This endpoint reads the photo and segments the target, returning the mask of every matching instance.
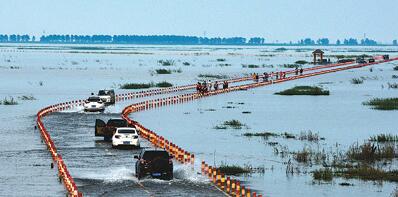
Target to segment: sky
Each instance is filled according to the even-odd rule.
[[[347,38],[351,37],[361,39],[365,37],[391,43],[393,39],[398,39],[398,0],[259,0],[0,0],[0,34],[28,34],[32,35],[53,34],[68,34],[91,35],[97,34],[140,35],[186,35],[216,37],[230,37],[234,36],[251,37],[263,37],[269,42],[295,42],[300,39],[308,37],[315,39],[326,37],[332,40]]]

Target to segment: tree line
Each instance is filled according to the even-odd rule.
[[[167,35],[60,35],[56,34],[50,35],[42,35],[37,41],[35,36],[11,34],[13,35],[0,35],[0,43],[24,43],[28,42],[51,43],[65,43],[88,44],[153,44],[176,45],[261,45],[274,44],[272,43],[266,43],[265,38],[258,37],[254,37],[247,39],[243,37],[231,37],[227,38],[215,37],[211,38],[205,37],[189,36]],[[288,43],[280,43],[277,45],[320,45],[324,46],[331,45],[339,45],[355,46],[357,45],[372,46],[381,45],[376,41],[368,38],[359,40],[354,38],[343,39],[343,40],[338,39],[335,43],[331,43],[328,38],[322,38],[315,40],[308,38],[299,40],[295,43],[292,42]],[[393,40],[392,45],[398,45],[397,40]]]

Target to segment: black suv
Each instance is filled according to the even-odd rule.
[[[136,163],[136,176],[139,180],[140,179],[148,175],[149,175],[154,178],[166,179],[169,180],[173,179],[173,169],[172,156],[169,155],[169,153],[163,150],[142,150],[139,156],[134,156],[135,159],[138,159]]]

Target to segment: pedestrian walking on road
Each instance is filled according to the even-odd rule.
[[[214,90],[218,90],[218,82],[216,80],[214,83]]]

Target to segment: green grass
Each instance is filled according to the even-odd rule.
[[[229,77],[226,75],[210,74],[199,74],[198,77],[201,78],[205,78],[220,79],[225,79]]]
[[[281,95],[309,95],[313,96],[324,95],[328,95],[331,93],[327,90],[323,90],[322,88],[315,86],[298,86],[279,92],[278,92],[274,94]]]
[[[245,68],[260,68],[260,66],[258,65],[251,64],[245,65],[247,64],[242,64],[242,67]]]
[[[236,129],[240,129],[245,125],[238,120],[231,120],[229,121],[224,121],[223,125],[232,127],[232,128]]]
[[[121,89],[146,89],[154,87],[158,87],[162,88],[167,87],[171,87],[174,85],[166,81],[164,81],[162,82],[156,83],[156,84],[152,82],[150,83],[127,83],[120,86]]]
[[[372,106],[373,109],[382,110],[398,110],[398,98],[375,98],[363,103],[363,105],[367,105]]]
[[[145,89],[153,87],[154,84],[152,83],[128,83],[121,85],[120,89],[121,88],[122,89]]]
[[[20,100],[36,100],[36,98],[32,96],[22,95],[24,96],[18,97]]]
[[[354,78],[349,81],[353,84],[362,84],[363,83],[363,79],[358,78]]]
[[[304,140],[312,142],[316,142],[322,139],[325,139],[320,137],[319,138],[319,134],[311,131],[307,131],[305,132],[301,132],[298,138],[300,139],[298,140]]]
[[[295,64],[299,64],[302,65],[310,63],[304,60],[299,60],[295,62]]]
[[[18,102],[12,97],[8,98],[10,99],[4,98],[3,101],[0,101],[0,104],[7,105],[18,105]]]
[[[369,166],[361,166],[359,167],[346,169],[338,171],[334,173],[335,176],[342,177],[348,179],[358,179],[368,181],[383,181],[398,182],[398,171],[396,170],[387,171],[382,169],[376,168]]]
[[[245,125],[246,127],[246,125],[237,120],[228,120],[230,121],[225,121],[220,125],[216,125],[218,126],[213,127],[213,129],[226,129],[230,128],[235,129],[242,129]]]
[[[356,143],[350,146],[346,154],[348,159],[356,161],[361,161],[369,163],[382,160],[391,160],[398,157],[397,147],[393,144],[381,144],[368,142],[364,142],[366,143],[360,145]]]
[[[168,87],[172,87],[173,85],[173,84],[166,81],[161,81],[163,82],[156,83],[155,86],[158,87],[163,88]]]
[[[312,175],[314,180],[323,181],[332,181],[333,179],[333,174],[332,170],[328,168],[323,168],[325,169],[320,169],[313,171]]]
[[[157,62],[163,66],[173,66],[175,63],[175,61],[173,60],[160,60]]]
[[[308,150],[304,148],[303,150],[296,152],[293,153],[293,157],[297,162],[302,163],[308,163],[310,159],[311,155],[311,152]]]
[[[260,132],[258,133],[244,133],[243,136],[250,137],[262,137],[266,138],[271,137],[276,137],[281,135],[275,133],[269,132]]]
[[[398,135],[386,134],[377,134],[379,135],[371,136],[369,140],[369,141],[374,142],[384,143],[387,142],[398,142]]]
[[[157,74],[170,74],[173,72],[169,69],[157,69],[155,70]]]
[[[251,173],[251,170],[249,168],[243,167],[237,165],[233,165],[223,164],[217,169],[221,171],[220,172],[225,174],[226,175],[233,175],[246,174]]]
[[[286,68],[296,68],[300,66],[297,64],[284,64],[282,65],[281,66],[281,67]]]

